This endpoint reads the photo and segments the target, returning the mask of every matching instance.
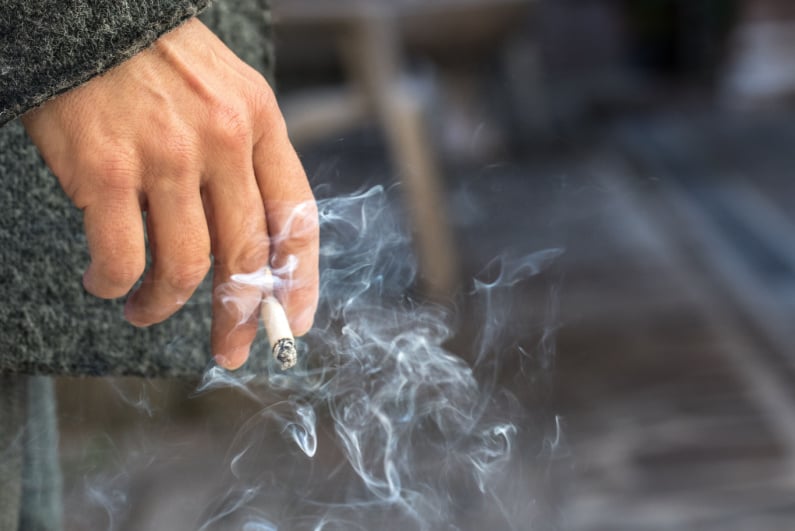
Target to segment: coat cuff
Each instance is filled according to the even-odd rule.
[[[0,0],[0,102],[0,126],[49,99],[81,84],[117,65],[153,43],[159,37],[200,12],[209,5],[210,0],[140,0],[136,1],[112,0],[79,0],[66,3],[53,0]]]

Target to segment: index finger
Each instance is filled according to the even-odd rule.
[[[274,126],[268,128],[268,133],[255,144],[253,154],[255,175],[264,204],[271,245],[271,265],[276,281],[275,289],[277,297],[285,308],[293,333],[298,336],[305,334],[311,328],[318,302],[319,273],[318,269],[319,251],[319,231],[317,206],[304,170],[296,153],[289,140],[281,114],[266,121]]]

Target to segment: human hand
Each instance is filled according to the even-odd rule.
[[[126,295],[145,271],[145,246],[142,213],[146,211],[146,228],[153,263],[140,286],[128,299],[124,308],[127,320],[140,327],[166,320],[188,300],[208,272],[213,255],[214,273],[212,351],[220,365],[233,370],[244,363],[255,335],[263,286],[234,280],[271,267],[277,277],[287,280],[276,284],[276,295],[285,307],[294,334],[303,335],[311,326],[318,299],[318,230],[317,209],[302,166],[287,136],[285,125],[269,84],[255,71],[245,64],[197,19],[191,19],[125,63],[27,113],[21,121],[68,196],[82,212],[91,261],[82,281],[87,291],[100,298],[117,298]]]

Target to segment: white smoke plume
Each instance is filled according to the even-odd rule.
[[[216,502],[190,518],[201,531],[233,529],[248,531],[281,530],[431,530],[542,529],[534,521],[541,512],[529,496],[533,460],[544,450],[545,429],[530,422],[531,416],[514,394],[501,387],[498,375],[506,359],[520,369],[515,376],[531,387],[538,378],[532,371],[547,371],[552,361],[557,320],[555,287],[544,300],[518,300],[516,287],[546,269],[562,252],[561,248],[511,253],[494,260],[470,285],[467,296],[475,312],[467,319],[471,344],[467,358],[454,354],[447,346],[461,321],[455,306],[424,302],[411,294],[418,275],[409,237],[384,188],[376,187],[350,195],[319,199],[321,298],[313,330],[299,344],[299,365],[284,373],[274,364],[266,375],[230,373],[218,368],[209,369],[196,393],[209,394],[232,389],[257,405],[257,413],[239,425],[225,457],[225,477],[214,478],[221,493]],[[544,320],[523,325],[537,331],[534,347],[516,342],[516,316],[526,304],[540,306]],[[253,356],[269,356],[269,345],[251,351]]]

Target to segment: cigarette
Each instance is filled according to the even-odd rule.
[[[271,345],[274,358],[281,364],[281,369],[286,370],[291,368],[297,363],[297,353],[295,345],[295,340],[292,332],[284,309],[280,302],[271,294],[266,294],[261,306],[261,315],[269,341]],[[270,270],[266,273],[270,276]],[[270,284],[272,287],[272,278]]]

